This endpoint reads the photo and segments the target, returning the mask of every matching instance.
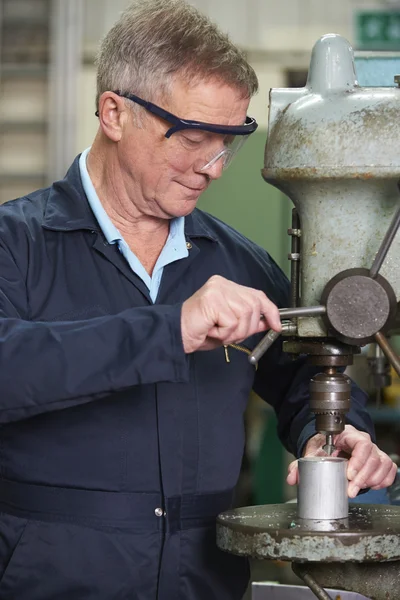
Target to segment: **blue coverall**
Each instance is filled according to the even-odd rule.
[[[180,334],[180,306],[214,274],[262,290],[279,306],[288,306],[288,281],[266,252],[217,219],[196,209],[185,221],[185,236],[191,247],[188,257],[165,267],[156,304],[151,303],[145,284],[132,272],[115,245],[106,244],[82,190],[77,158],[62,182],[0,206],[0,599],[10,600],[240,600],[248,583],[248,560],[220,552],[215,545],[215,516],[231,506],[233,491],[238,479],[244,445],[243,415],[251,387],[277,410],[280,439],[297,456],[315,429],[306,402],[311,369],[302,358],[292,362],[277,342],[254,370],[246,354],[230,348],[227,363],[224,348],[185,355]],[[368,432],[373,429],[364,407],[365,396],[355,388],[348,422]],[[254,336],[243,343],[252,349],[260,337]]]

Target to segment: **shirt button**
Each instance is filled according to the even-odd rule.
[[[163,509],[158,507],[159,508],[156,508],[154,512],[157,517],[162,517],[164,513]]]
[[[189,242],[187,242],[186,245],[187,249],[191,249],[192,248],[192,244]]]

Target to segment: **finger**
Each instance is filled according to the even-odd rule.
[[[298,461],[294,461],[288,465],[288,473],[286,481],[289,485],[296,485],[298,482]]]
[[[237,329],[238,325],[238,310],[235,311],[233,307],[233,302],[218,307],[218,313],[215,325],[208,331],[208,337],[218,340],[222,343],[231,343],[242,338],[238,337]]]
[[[237,337],[232,341],[242,341],[258,331],[258,321],[255,317],[259,312],[256,305],[255,307],[253,303],[250,303],[246,300],[241,300],[232,308],[237,317],[237,325],[236,329],[232,334]]]
[[[251,321],[251,328],[253,333],[259,333],[264,331],[269,328],[268,324],[265,319],[261,318],[261,306],[259,301],[257,297],[257,301],[254,305],[254,310],[252,314]]]
[[[354,434],[350,431],[347,436],[341,433],[335,441],[335,443],[337,450],[346,452],[351,455],[348,465],[347,474],[349,480],[353,480],[361,470],[366,463],[372,451],[374,446],[367,434],[362,434],[362,432],[358,432]]]
[[[282,329],[280,316],[278,308],[274,303],[272,303],[264,293],[260,292],[259,294],[260,302],[260,313],[264,316],[267,323],[271,328],[278,332],[280,332]]]
[[[389,471],[386,477],[379,485],[375,486],[372,487],[372,489],[376,490],[388,487],[393,483],[396,477],[398,468],[396,464],[394,462],[391,466]]]
[[[351,497],[355,497],[361,489],[369,487],[369,481],[372,475],[377,471],[380,466],[380,459],[378,454],[373,448],[372,452],[371,452],[365,465],[350,482],[348,489],[349,495]]]
[[[386,479],[392,469],[393,463],[391,459],[387,455],[380,451],[378,451],[380,459],[380,465],[376,471],[370,476],[366,483],[368,487],[377,487],[377,489],[384,487],[382,484]]]

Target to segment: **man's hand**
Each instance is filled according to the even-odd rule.
[[[370,435],[359,431],[350,425],[346,425],[344,431],[336,437],[334,441],[336,449],[332,456],[345,455],[349,456],[347,471],[347,477],[349,481],[348,492],[349,497],[354,498],[361,489],[370,487],[375,490],[390,486],[396,477],[397,467],[395,463],[371,441]],[[305,448],[304,457],[311,456],[327,456],[322,447],[325,443],[325,435],[317,434],[308,441]],[[297,461],[293,461],[289,466],[288,470],[287,483],[291,485],[298,483],[298,472]]]
[[[232,343],[238,343],[252,335],[271,328],[277,331],[281,331],[281,324],[278,309],[267,297],[262,291],[257,290],[234,283],[220,276],[213,276],[196,293],[183,303],[181,317],[181,328],[183,345],[186,353],[190,353],[200,350],[208,350]]]

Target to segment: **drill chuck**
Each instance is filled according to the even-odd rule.
[[[310,382],[310,409],[316,416],[316,431],[328,434],[339,434],[344,430],[345,424],[345,415],[348,411],[350,407],[351,389],[351,382],[350,378],[331,367],[313,377]]]

